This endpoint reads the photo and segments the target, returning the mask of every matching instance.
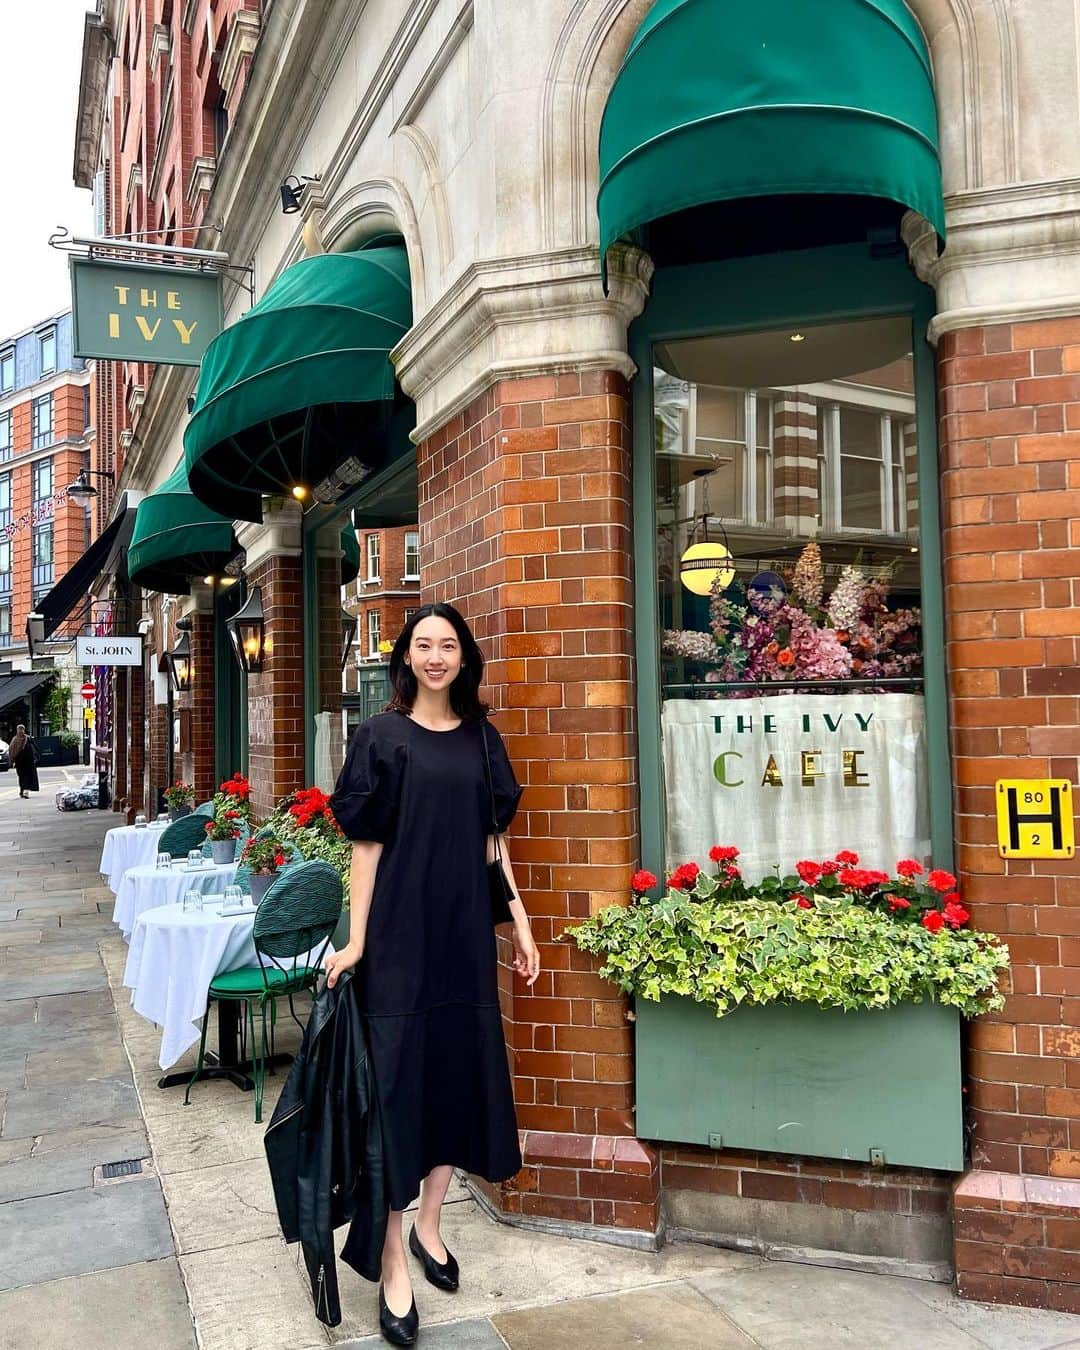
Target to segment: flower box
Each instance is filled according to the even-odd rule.
[[[845,1011],[806,1003],[740,1007],[718,1019],[713,1008],[684,996],[664,994],[658,1003],[641,997],[636,1000],[636,1129],[639,1137],[700,1145],[958,1171],[964,1168],[959,1012],[934,1002],[898,1004],[884,1009]]]

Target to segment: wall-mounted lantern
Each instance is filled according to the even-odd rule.
[[[254,586],[245,602],[235,615],[226,620],[226,626],[237,660],[245,673],[258,673],[262,669],[264,654],[265,624],[260,587]]]

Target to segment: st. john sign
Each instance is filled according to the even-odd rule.
[[[72,290],[74,354],[80,357],[198,366],[209,343],[223,328],[222,285],[220,274],[179,267],[123,263],[73,256],[70,260]]]
[[[865,866],[889,870],[903,857],[927,858],[930,847],[926,778],[925,715],[922,695],[884,692],[841,696],[808,693],[777,697],[668,699],[662,717],[668,864],[695,861],[708,868],[708,849],[715,844],[738,846],[745,877],[758,880],[777,864],[788,873],[800,858],[825,858],[843,849],[856,849]]]

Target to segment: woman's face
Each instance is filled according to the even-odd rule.
[[[446,619],[432,615],[421,620],[414,629],[406,659],[410,665],[420,686],[434,692],[448,689],[461,670],[463,658],[460,641],[451,623]]]

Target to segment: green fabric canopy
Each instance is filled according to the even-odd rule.
[[[195,498],[189,487],[185,463],[182,458],[168,479],[139,503],[128,553],[128,570],[131,580],[149,590],[183,595],[189,591],[191,577],[220,572],[237,550],[232,521],[211,510]]]
[[[194,408],[185,436],[185,455],[192,492],[212,508],[242,520],[260,521],[262,494],[288,494],[296,484],[311,488],[352,456],[372,468],[382,464],[394,422],[396,385],[389,352],[411,327],[411,292],[407,255],[401,245],[307,258],[288,268],[253,308],[210,343],[202,362]]]
[[[930,61],[920,29],[902,0],[738,0],[656,0],[633,38],[606,104],[600,131],[598,208],[602,260],[612,242],[634,229],[688,208],[733,199],[775,195],[821,194],[875,197],[921,213],[944,239],[945,228],[938,151],[937,117]]]
[[[361,559],[359,541],[355,530],[351,524],[342,528],[341,535],[341,543],[343,554],[341,562],[341,579],[342,585],[346,585],[355,580],[359,574]]]

